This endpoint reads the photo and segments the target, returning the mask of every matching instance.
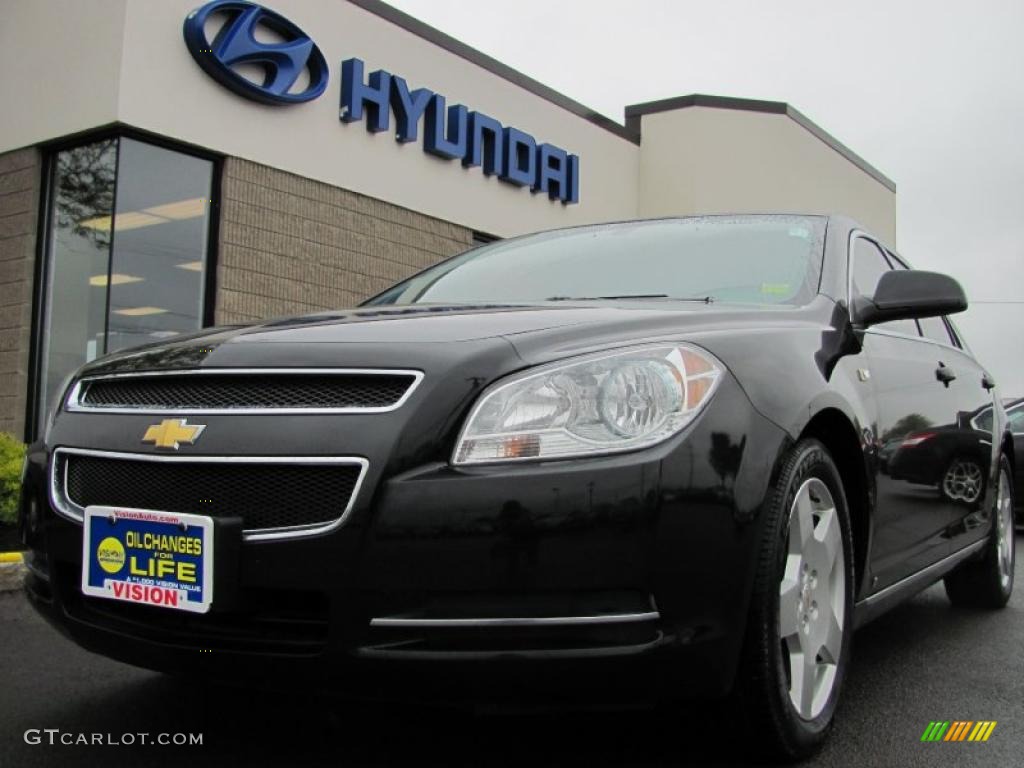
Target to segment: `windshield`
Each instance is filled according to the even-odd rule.
[[[744,215],[740,216],[710,216],[590,226],[548,232],[494,243],[468,251],[414,276],[365,303],[370,304],[455,303],[505,303],[622,298],[642,300],[692,299],[759,304],[806,304],[817,292],[823,252],[825,221],[824,217],[779,215]]]

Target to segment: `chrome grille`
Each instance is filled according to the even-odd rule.
[[[423,376],[417,371],[357,370],[296,370],[292,369],[252,370],[231,369],[111,375],[84,379],[77,383],[68,398],[68,409],[110,412],[235,413],[272,412],[283,413],[378,412],[396,409],[405,401]]]

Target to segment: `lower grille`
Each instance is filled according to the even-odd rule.
[[[246,533],[288,530],[321,530],[339,523],[351,506],[366,464],[362,459],[262,459],[257,461],[218,459],[214,457],[154,460],[127,454],[104,455],[100,453],[59,449],[54,460],[54,495],[63,495],[75,516],[81,517],[81,510],[90,505],[128,507],[220,517],[240,517]]]

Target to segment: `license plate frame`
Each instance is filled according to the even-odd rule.
[[[84,509],[81,588],[84,595],[201,614],[208,612],[213,601],[214,575],[214,521],[212,517],[192,514],[95,505]],[[189,582],[189,576],[194,577],[194,583]]]

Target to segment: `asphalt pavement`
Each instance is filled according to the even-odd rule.
[[[117,766],[328,765],[488,766],[607,765],[647,766],[752,764],[727,709],[713,703],[616,712],[572,712],[539,715],[475,714],[463,710],[342,703],[308,695],[258,693],[179,681],[92,655],[62,637],[35,614],[21,593],[0,593],[0,766]],[[854,657],[831,740],[813,764],[826,766],[1015,766],[1024,764],[1024,590],[1019,587],[1006,610],[990,613],[952,609],[939,584],[856,633]],[[994,720],[998,723],[987,743],[921,743],[921,735],[931,720]],[[127,741],[125,734],[143,733],[156,740],[160,734],[202,733],[202,745],[61,745],[59,740],[104,733],[107,741]]]

